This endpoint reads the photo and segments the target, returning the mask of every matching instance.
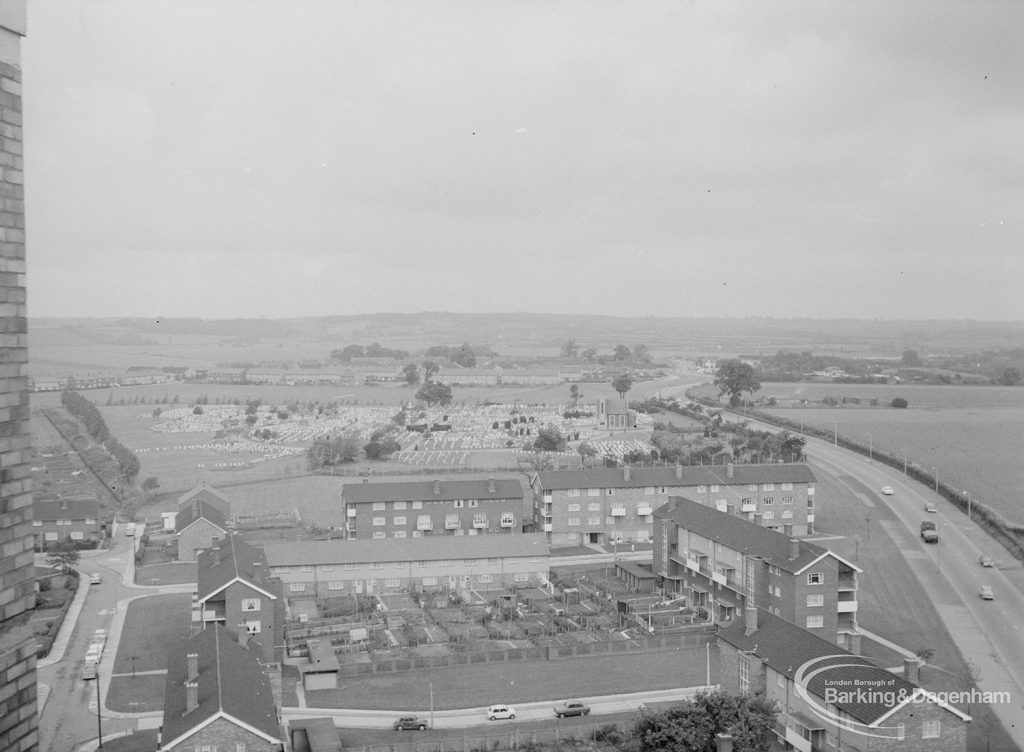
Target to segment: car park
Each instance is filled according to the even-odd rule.
[[[487,707],[487,716],[489,720],[508,719],[515,719],[516,715],[516,711],[514,707],[502,704],[498,704]]]
[[[590,714],[590,707],[585,704],[581,701],[572,700],[560,704],[554,707],[554,712],[557,717],[562,718],[572,716],[585,716]]]
[[[894,489],[890,486],[883,486],[881,489],[881,494],[889,496],[894,495]]]
[[[937,505],[933,502],[926,502],[924,505],[924,510],[929,513],[937,513]]]
[[[429,727],[429,723],[424,719],[413,716],[403,716],[396,721],[393,725],[394,730],[415,730],[424,731]]]
[[[979,589],[979,595],[981,599],[986,600],[993,600],[995,595],[991,586],[981,586]]]
[[[995,561],[991,556],[982,554],[979,558],[979,564],[983,567],[995,567]]]

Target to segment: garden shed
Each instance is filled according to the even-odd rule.
[[[307,640],[309,663],[302,667],[303,687],[306,691],[337,688],[337,679],[340,667],[331,642],[325,639]]]

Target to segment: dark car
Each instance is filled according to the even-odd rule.
[[[424,731],[430,726],[426,720],[413,716],[407,716],[399,718],[393,725],[394,730],[415,730]]]
[[[556,716],[560,718],[571,716],[584,716],[589,715],[591,708],[580,701],[567,701],[559,705],[555,706],[554,711]]]

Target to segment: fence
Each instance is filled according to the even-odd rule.
[[[716,628],[703,626],[691,631],[637,639],[605,641],[587,643],[489,651],[480,651],[439,656],[420,656],[344,664],[340,666],[339,677],[352,677],[383,673],[396,673],[416,670],[499,663],[553,661],[631,653],[658,652],[670,649],[695,649],[715,640]]]
[[[551,727],[526,730],[512,729],[505,733],[489,734],[468,734],[458,737],[382,745],[346,746],[346,752],[481,752],[499,750],[533,749],[546,745],[553,746],[566,743],[595,744],[605,744],[614,749],[624,735],[617,724],[584,723],[563,727],[556,722]]]

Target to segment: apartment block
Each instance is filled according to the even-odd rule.
[[[763,465],[671,466],[644,468],[631,467],[541,471],[532,477],[533,505],[533,530],[546,533],[551,546],[568,546],[584,544],[612,545],[624,542],[649,542],[652,538],[654,521],[651,513],[673,495],[684,496],[697,502],[791,536],[804,536],[813,532],[815,477],[808,465],[801,463]]]
[[[544,536],[538,534],[452,538],[439,536],[384,540],[350,540],[265,544],[265,555],[272,574],[282,580],[286,597],[314,597],[320,598],[404,591],[438,592],[442,591],[459,592],[470,589],[479,591],[541,584],[548,579],[550,559]]]
[[[730,622],[741,616],[745,607],[756,605],[831,642],[858,650],[857,617],[858,568],[822,546],[782,534],[682,497],[673,497],[653,513],[656,521],[652,564],[665,594],[686,597],[689,604],[705,608],[716,623]]]
[[[372,483],[365,479],[362,483],[345,484],[342,488],[342,502],[345,519],[345,538],[352,540],[413,538],[435,536],[468,536],[522,533],[524,521],[524,492],[519,480],[490,478],[473,480],[404,481]]]

